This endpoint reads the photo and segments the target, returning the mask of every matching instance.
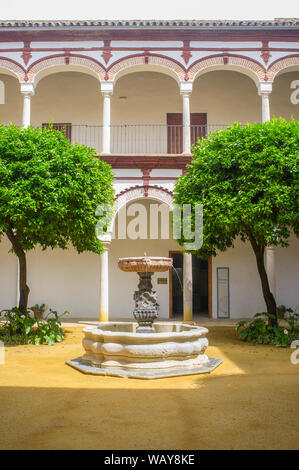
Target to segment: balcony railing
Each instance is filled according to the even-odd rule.
[[[183,151],[183,125],[148,124],[123,124],[119,125],[110,125],[110,152],[113,154],[181,154]],[[102,153],[103,131],[103,126],[95,125],[76,125],[68,123],[54,123],[53,128],[63,131],[68,139],[73,143],[83,144],[95,148],[97,152]],[[195,144],[200,139],[217,130],[226,128],[229,124],[208,124],[206,125],[191,125],[190,130],[191,144]]]

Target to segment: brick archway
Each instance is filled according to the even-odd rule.
[[[48,75],[57,71],[69,71],[71,70],[84,72],[97,78],[99,81],[104,80],[105,74],[105,69],[100,63],[93,59],[84,56],[68,54],[64,54],[62,55],[50,56],[37,61],[30,66],[27,72],[27,80],[37,85],[40,79]]]
[[[165,56],[150,53],[148,54],[138,54],[128,57],[126,57],[112,64],[107,70],[105,78],[107,80],[116,81],[121,76],[125,75],[127,70],[128,74],[133,69],[140,69],[146,71],[157,71],[168,75],[175,79],[178,83],[184,80],[186,72],[185,68],[178,62]]]
[[[299,69],[299,55],[293,55],[283,58],[279,59],[272,63],[269,68],[267,72],[268,80],[272,82],[274,80],[278,73],[279,73],[285,69],[292,67],[298,66]]]
[[[160,186],[152,185],[144,186],[140,186],[132,186],[119,193],[116,198],[114,205],[115,216],[122,207],[133,200],[140,199],[145,197],[158,200],[162,203],[167,204],[172,210],[173,204],[173,196],[171,192],[167,189]]]
[[[226,70],[237,71],[246,75],[250,77],[255,83],[258,86],[259,83],[264,81],[266,72],[265,68],[257,62],[249,59],[245,57],[228,54],[222,54],[200,59],[196,62],[190,66],[187,72],[189,81],[194,81],[198,76],[210,71],[215,70]]]
[[[14,75],[16,79],[17,78],[19,82],[24,82],[25,76],[25,69],[22,67],[16,62],[12,60],[2,57],[0,57],[0,68],[4,69],[10,72],[8,75]]]
[[[109,227],[108,232],[112,233],[116,217],[119,211],[127,204],[135,200],[142,199],[154,199],[162,203],[165,203],[172,211],[173,205],[173,197],[172,192],[160,186],[153,185],[145,186],[138,185],[136,186],[132,186],[119,193],[116,197],[115,202],[113,208],[114,212],[114,216],[111,222]]]

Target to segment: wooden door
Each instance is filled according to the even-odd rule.
[[[181,154],[183,151],[183,138],[182,117],[182,113],[167,113],[167,154]]]
[[[191,141],[191,145],[195,145],[199,139],[200,139],[206,136],[207,114],[205,113],[191,113],[190,116],[190,123]]]
[[[168,140],[167,152],[173,154],[181,154],[183,151],[183,120],[182,113],[167,113],[167,142]],[[190,113],[190,125],[191,141],[191,145],[196,144],[198,140],[206,135],[207,113]]]

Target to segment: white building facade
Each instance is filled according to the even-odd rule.
[[[111,164],[115,179],[115,228],[113,238],[106,240],[106,252],[100,256],[91,253],[77,254],[74,249],[41,251],[38,247],[28,253],[28,283],[31,290],[29,304],[44,303],[59,311],[69,310],[74,318],[98,320],[113,319],[130,318],[134,307],[133,296],[137,281],[137,275],[120,271],[117,266],[119,256],[173,256],[175,270],[154,276],[154,286],[158,294],[161,318],[196,319],[198,314],[216,318],[234,318],[249,317],[265,308],[254,255],[250,246],[237,239],[234,247],[209,260],[199,260],[182,252],[182,247],[170,236],[164,236],[158,222],[159,235],[151,236],[150,219],[147,227],[138,227],[140,237],[129,237],[127,229],[136,215],[136,203],[140,211],[150,215],[152,206],[171,209],[174,184],[191,160],[191,146],[199,138],[235,122],[264,122],[273,116],[299,119],[299,21],[294,19],[268,21],[124,21],[0,22],[0,123],[46,127],[50,122],[72,141],[95,147],[97,156]],[[299,241],[293,236],[289,247],[266,250],[266,259],[271,288],[279,303],[295,308],[299,303],[298,291],[299,279],[298,265]],[[17,303],[18,266],[16,257],[8,251],[11,245],[4,236],[0,244],[0,308],[10,308]]]

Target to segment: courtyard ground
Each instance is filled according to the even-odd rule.
[[[212,374],[206,374],[149,381],[85,375],[65,365],[65,361],[82,355],[82,326],[67,326],[65,342],[51,346],[11,346],[5,348],[5,364],[0,366],[0,420],[1,426],[0,449],[178,449],[295,449],[299,447],[299,406],[298,393],[299,365],[292,365],[290,361],[291,350],[261,345],[252,345],[239,341],[232,326],[210,326],[208,355],[223,359],[223,363]]]

